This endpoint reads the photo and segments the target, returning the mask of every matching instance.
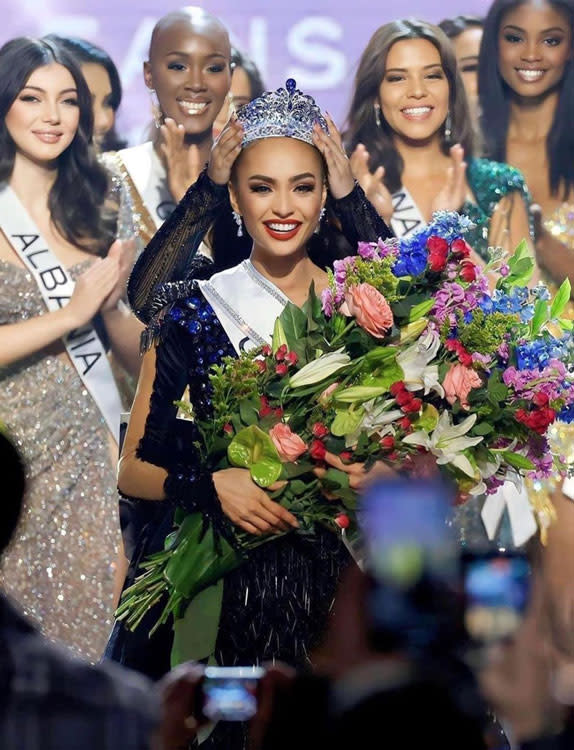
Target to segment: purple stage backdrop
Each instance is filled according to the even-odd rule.
[[[484,14],[489,4],[486,0],[445,0],[438,4],[429,0],[412,0],[377,3],[372,0],[316,0],[310,5],[304,0],[281,2],[274,0],[215,0],[199,4],[228,25],[233,41],[252,56],[259,66],[269,88],[282,85],[287,77],[294,77],[301,88],[314,95],[322,107],[329,110],[340,124],[345,116],[356,66],[361,53],[374,30],[383,23],[398,17],[419,17],[435,22],[458,13]],[[50,32],[86,38],[105,48],[112,56],[119,68],[124,87],[124,98],[120,112],[119,131],[133,142],[141,140],[142,126],[149,118],[150,106],[142,75],[142,62],[146,57],[151,31],[158,17],[181,6],[176,3],[161,3],[155,0],[14,0],[0,0],[3,18],[0,43],[19,35],[39,36]]]

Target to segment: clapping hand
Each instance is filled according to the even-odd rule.
[[[434,199],[432,205],[432,213],[440,210],[451,211],[456,211],[460,209],[467,197],[466,170],[467,165],[464,159],[464,150],[460,144],[456,144],[450,148],[451,164],[447,171],[447,179],[444,186]]]
[[[117,307],[118,303],[126,292],[128,279],[135,261],[136,246],[135,237],[130,239],[116,240],[111,246],[106,257],[117,264],[118,273],[116,282],[112,290],[102,304],[101,311],[106,312]]]
[[[219,185],[224,185],[228,183],[230,179],[232,166],[241,152],[243,135],[243,126],[235,119],[231,119],[224,128],[213,146],[207,172],[211,180]]]
[[[344,148],[340,134],[330,115],[326,114],[326,118],[331,134],[327,134],[316,122],[313,131],[313,143],[323,156],[327,165],[329,190],[335,199],[340,199],[350,194],[354,187],[354,179],[350,164]]]
[[[353,173],[365,193],[367,198],[375,208],[380,217],[389,225],[393,214],[393,209],[392,196],[390,192],[384,184],[385,168],[382,166],[377,167],[374,172],[370,172],[369,167],[369,154],[366,148],[363,144],[358,144],[350,158],[350,162]]]
[[[166,166],[168,187],[175,201],[179,202],[183,197],[188,189],[197,179],[204,166],[202,162],[198,147],[195,145],[185,146],[185,130],[182,124],[178,124],[171,118],[166,118],[160,129],[162,141],[160,147]]]

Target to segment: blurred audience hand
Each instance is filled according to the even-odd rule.
[[[161,720],[156,744],[157,750],[187,750],[190,742],[196,737],[198,730],[208,722],[200,720],[199,690],[203,677],[203,667],[199,664],[187,662],[171,670],[156,686],[161,706]]]
[[[514,741],[521,743],[561,731],[564,708],[553,696],[553,658],[549,630],[545,617],[543,592],[540,579],[536,577],[533,581],[532,598],[525,618],[512,641],[492,646],[487,656],[487,660],[479,675],[479,683],[485,699],[492,707],[497,716],[508,723]]]

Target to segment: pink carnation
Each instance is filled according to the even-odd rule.
[[[278,423],[268,432],[282,460],[289,462],[294,462],[307,450],[307,446],[300,436],[293,432],[287,424],[283,423]]]
[[[452,405],[458,399],[464,409],[468,410],[470,406],[467,399],[469,394],[472,389],[482,386],[482,381],[477,372],[473,369],[460,364],[456,364],[451,366],[444,379],[443,385],[448,402]]]
[[[350,287],[345,296],[345,300],[352,316],[354,316],[359,326],[376,338],[383,338],[393,325],[393,313],[385,297],[374,287],[366,282]]]

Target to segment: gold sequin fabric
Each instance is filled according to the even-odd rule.
[[[574,251],[574,203],[568,203],[564,202],[547,218],[543,221],[544,228],[553,236],[563,244],[570,250]]]
[[[46,636],[64,643],[77,653],[94,661],[100,659],[111,627],[113,606],[113,574],[119,537],[115,468],[112,461],[107,428],[99,411],[72,364],[46,351],[42,351],[0,370],[0,407],[2,419],[27,462],[28,486],[24,513],[12,544],[4,557],[0,578],[0,583],[28,615],[36,621]],[[25,269],[0,261],[0,325],[18,322],[45,313],[44,303],[32,277]],[[73,277],[86,268],[85,264],[79,264],[69,271]]]

